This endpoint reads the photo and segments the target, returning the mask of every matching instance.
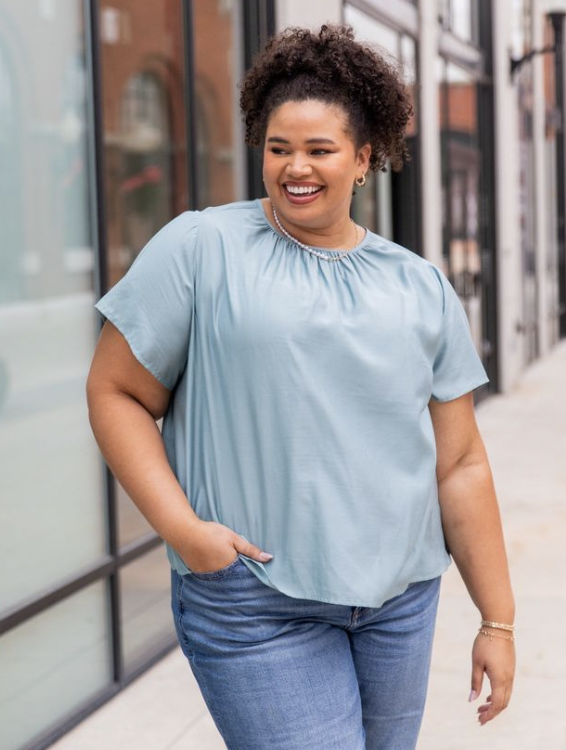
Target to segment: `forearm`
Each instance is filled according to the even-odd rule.
[[[456,466],[438,484],[443,529],[447,545],[473,601],[481,612],[482,619],[506,623],[514,623],[515,610],[500,515],[492,475],[487,458],[481,455],[474,458],[469,458]]]
[[[168,462],[161,434],[153,417],[138,401],[128,395],[115,392],[105,392],[89,395],[89,417],[92,429],[99,447],[110,469],[157,534],[179,551],[186,547],[188,534],[192,525],[199,520],[190,505]]]

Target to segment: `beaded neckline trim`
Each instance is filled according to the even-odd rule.
[[[341,260],[346,257],[357,253],[358,250],[362,249],[367,237],[367,232],[365,232],[360,241],[355,247],[350,250],[343,252],[331,250],[327,252],[322,248],[319,249],[311,247],[302,243],[285,230],[282,226],[270,200],[270,206],[276,223],[281,233],[287,239],[302,249],[317,257],[331,262]],[[265,222],[271,230],[278,234],[267,218],[261,199],[257,199],[256,202]],[[358,232],[356,227],[356,234]]]

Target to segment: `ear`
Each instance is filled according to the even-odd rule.
[[[371,154],[371,144],[367,143],[359,149],[357,155],[357,165],[363,168],[365,173],[369,168],[369,162]]]

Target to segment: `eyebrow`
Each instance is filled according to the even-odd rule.
[[[326,138],[318,137],[306,139],[305,143],[308,144],[319,143],[335,145],[335,142],[330,139]],[[288,144],[291,142],[281,137],[276,136],[268,138],[268,143],[279,143]]]

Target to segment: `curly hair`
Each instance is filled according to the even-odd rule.
[[[246,130],[245,137],[247,145],[258,147],[263,144],[269,118],[274,110],[287,101],[317,100],[329,104],[340,105],[347,114],[350,133],[357,149],[366,143],[371,143],[370,169],[385,171],[388,159],[393,170],[398,172],[410,157],[404,137],[405,128],[413,112],[410,96],[393,57],[389,59],[368,45],[355,41],[352,26],[324,24],[317,33],[301,27],[289,27],[270,39],[256,57],[241,84],[240,105]]]

